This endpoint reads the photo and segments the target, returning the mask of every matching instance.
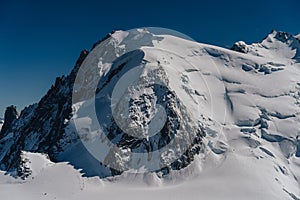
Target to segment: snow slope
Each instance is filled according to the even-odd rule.
[[[73,102],[73,117],[67,123],[66,136],[77,130],[82,141],[92,155],[101,161],[125,172],[118,176],[101,179],[97,177],[84,177],[68,163],[52,163],[39,154],[24,153],[23,158],[27,158],[24,165],[30,172],[26,180],[16,180],[1,174],[0,194],[1,198],[20,199],[93,199],[101,198],[144,199],[276,199],[300,199],[300,75],[300,42],[293,36],[287,33],[273,31],[262,42],[249,45],[242,43],[236,45],[243,45],[245,54],[210,45],[198,43],[169,35],[154,35],[144,28],[132,31],[118,31],[95,47],[81,65],[81,70],[87,74],[93,74],[88,81],[84,79],[75,80]],[[167,86],[175,96],[169,100],[178,99],[172,108],[183,119],[178,121],[183,127],[174,138],[179,141],[189,133],[190,137],[198,138],[194,131],[200,128],[203,133],[200,138],[201,142],[200,151],[192,155],[193,160],[183,167],[173,169],[163,177],[161,173],[153,173],[154,166],[141,158],[146,173],[139,173],[142,165],[136,165],[135,151],[139,152],[139,148],[133,149],[131,142],[125,144],[117,135],[110,135],[115,140],[120,140],[126,151],[112,150],[114,156],[118,158],[113,161],[105,159],[110,152],[98,154],[93,147],[99,129],[93,122],[98,121],[104,125],[112,125],[104,116],[109,113],[111,98],[120,96],[119,90],[114,93],[115,85],[126,91],[122,95],[133,96],[133,102],[139,102],[132,105],[133,113],[124,110],[127,104],[117,98],[113,104],[111,114],[120,117],[120,113],[135,117],[127,126],[147,130],[145,137],[151,141],[151,119],[155,120],[156,114],[163,117],[151,100],[135,101],[140,99],[141,94],[137,86],[126,90],[127,83],[137,85],[154,81]],[[84,165],[84,157],[77,158],[81,151],[75,144],[66,144],[61,156],[75,163],[80,162],[83,169],[91,166]],[[159,160],[169,167],[173,157],[180,158],[183,152],[170,147],[174,154],[163,154],[165,149],[159,149]],[[146,87],[142,94],[159,99],[158,91],[163,95],[165,91]],[[135,105],[146,104],[155,109],[150,112],[150,120],[144,117],[146,112]],[[90,91],[97,91],[96,101],[101,102],[100,110],[96,110]],[[133,135],[136,134],[135,129],[125,129]],[[110,174],[110,171],[101,171],[105,174]],[[130,70],[138,70],[129,75]],[[105,139],[99,142],[108,143]],[[125,51],[129,53],[122,57]],[[119,123],[119,128],[125,124]],[[137,65],[143,67],[135,69]],[[122,122],[119,118],[116,123]]]
[[[270,179],[273,173],[266,173],[263,177],[260,170],[267,171],[268,165],[267,163],[258,164],[253,158],[238,157],[231,154],[223,164],[218,167],[212,167],[204,169],[200,167],[203,161],[199,159],[190,166],[179,173],[174,173],[169,177],[161,180],[155,173],[138,175],[136,174],[126,173],[118,177],[109,179],[101,179],[98,177],[84,178],[80,172],[67,163],[59,163],[55,164],[45,160],[43,155],[37,154],[28,154],[27,157],[31,162],[39,162],[40,166],[42,161],[44,166],[38,175],[28,177],[27,181],[21,180],[17,180],[4,174],[4,172],[0,172],[0,184],[1,198],[6,199],[17,200],[22,199],[26,200],[39,199],[56,199],[67,200],[72,199],[76,200],[85,199],[116,199],[120,198],[125,199],[171,199],[228,199],[293,199],[282,186],[281,182]]]

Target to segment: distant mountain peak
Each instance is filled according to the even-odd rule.
[[[266,57],[266,56],[272,58],[276,60],[281,58],[282,57],[286,57],[291,59],[295,62],[300,62],[300,40],[296,37],[298,37],[283,31],[280,31],[272,30],[263,40],[257,43],[249,44],[244,43],[246,42],[240,41],[235,43],[230,49],[238,52],[255,55],[255,56]]]
[[[270,34],[268,34],[268,36],[262,41],[266,41],[265,40],[269,42],[273,41],[275,39],[279,41],[284,43],[288,43],[290,41],[294,41],[296,38],[296,36],[291,34],[287,32],[281,31],[272,30]]]

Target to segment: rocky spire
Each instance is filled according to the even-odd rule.
[[[12,124],[14,120],[18,118],[18,113],[16,109],[16,106],[12,105],[8,107],[7,106],[5,113],[4,119],[4,123],[2,128],[1,131],[1,135],[5,133],[10,129]]]

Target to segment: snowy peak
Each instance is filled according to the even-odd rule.
[[[286,32],[281,31],[277,31],[273,30],[261,43],[261,44],[272,43],[276,43],[278,41],[285,44],[290,46],[294,48],[299,48],[299,39],[298,41],[297,36],[292,35]]]
[[[284,43],[290,43],[292,42],[290,41],[295,42],[295,39],[297,39],[297,35],[293,35],[286,32],[281,31],[277,31],[273,30],[271,34],[274,35],[273,37],[280,41]]]
[[[296,61],[296,62],[300,62],[300,41],[294,36],[288,33],[280,31],[272,31],[261,43],[264,47],[269,49],[276,53],[278,57],[279,56],[284,56],[288,58],[290,58]]]
[[[299,35],[297,36],[292,35],[286,32],[278,31],[273,30],[270,34],[269,34],[259,43],[255,43],[248,45],[245,42],[241,41],[235,43],[231,49],[232,50],[237,51],[243,53],[248,53],[256,56],[265,57],[269,57],[270,59],[279,60],[282,58],[292,59],[295,62],[300,62],[300,46]]]

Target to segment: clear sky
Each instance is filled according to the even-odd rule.
[[[173,29],[187,35],[200,42],[229,47],[236,41],[243,40],[249,43],[259,41],[265,37],[272,29],[285,31],[294,34],[300,33],[300,1],[296,0],[269,0],[234,1],[226,0],[219,1],[213,0],[176,1],[136,0],[100,0],[96,1],[86,0],[65,0],[56,1],[25,0],[21,1],[0,0],[0,116],[3,116],[5,107],[12,104],[16,105],[20,110],[25,106],[39,100],[46,92],[54,82],[56,77],[70,72],[81,50],[91,48],[92,44],[113,30],[120,29],[124,30],[141,27],[161,27]]]

